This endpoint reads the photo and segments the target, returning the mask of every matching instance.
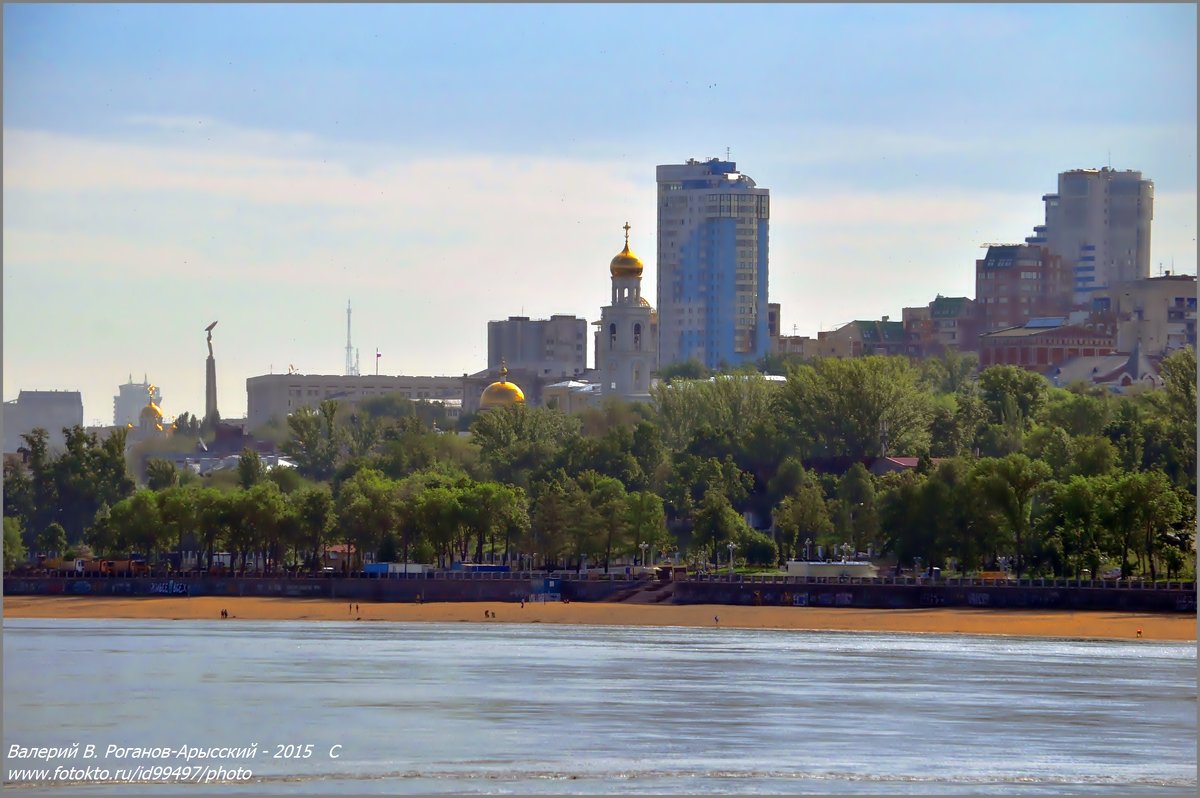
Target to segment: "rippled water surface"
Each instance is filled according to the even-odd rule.
[[[1194,794],[1196,786],[1196,652],[1192,644],[719,629],[513,625],[10,620],[4,623],[4,747],[84,745],[130,747],[257,747],[257,756],[227,761],[135,760],[126,755],[49,764],[115,768],[165,764],[241,767],[254,775],[219,791],[310,793],[1023,793]],[[203,788],[98,783],[84,779],[57,783],[78,794],[195,791]],[[313,747],[309,758],[275,758],[290,745]],[[46,766],[43,762],[7,759],[7,781],[16,767]]]

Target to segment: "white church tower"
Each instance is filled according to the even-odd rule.
[[[629,249],[629,224],[625,223],[625,247],[610,263],[612,290],[611,304],[603,308],[596,336],[596,365],[602,387],[601,396],[619,396],[630,401],[648,401],[652,375],[658,368],[658,315],[641,294],[642,263]]]

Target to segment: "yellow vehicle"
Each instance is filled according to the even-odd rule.
[[[82,558],[44,558],[40,560],[39,567],[47,571],[56,572],[64,572],[80,574],[84,573],[86,569],[87,560]]]

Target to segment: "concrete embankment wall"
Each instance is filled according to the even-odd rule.
[[[1029,583],[967,583],[899,584],[782,581],[777,579],[724,581],[712,579],[676,581],[672,603],[685,604],[773,605],[878,608],[909,608],[954,607],[1196,612],[1195,583],[1175,583],[1171,586],[1122,586],[1112,582],[1098,586]],[[171,578],[139,577],[135,578],[5,577],[4,595],[224,596],[320,598],[366,601],[413,602],[419,594],[423,601],[517,601],[532,594],[542,579],[502,574],[442,575],[435,577],[405,578],[227,578],[205,577]],[[648,583],[629,579],[566,579],[558,582],[561,597],[578,601],[604,601]]]
[[[771,605],[876,608],[911,608],[956,607],[1178,612],[1196,613],[1196,592],[1194,583],[1175,583],[1176,587],[1145,587],[1052,585],[943,584],[813,583],[685,581],[677,583],[673,597],[674,603],[695,604]]]
[[[419,594],[423,601],[517,601],[530,595],[541,581],[504,574],[475,574],[465,578],[440,575],[436,578],[256,578],[176,577],[92,578],[7,576],[4,580],[4,595],[221,596],[327,598],[366,601],[413,602]],[[562,598],[583,601],[603,601],[639,583],[629,580],[565,580],[559,582]]]

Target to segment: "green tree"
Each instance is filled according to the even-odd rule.
[[[362,552],[377,550],[385,536],[395,531],[397,519],[397,505],[394,482],[375,469],[363,469],[344,483],[337,498],[337,515],[343,536],[348,544],[353,546],[357,557],[361,559]]]
[[[822,545],[832,543],[834,528],[828,512],[828,507],[820,488],[815,482],[805,479],[787,496],[782,499],[774,514],[774,520],[781,533],[783,556],[794,555],[797,559],[802,555],[806,558],[814,556],[816,550],[811,548],[811,544]]]
[[[750,531],[743,517],[735,511],[727,498],[718,491],[710,489],[705,494],[696,513],[695,523],[693,531],[693,539],[696,544],[710,548],[715,556],[719,556],[719,548],[746,536]]]
[[[25,526],[30,529],[44,529],[56,519],[58,505],[58,491],[53,470],[53,458],[49,450],[49,433],[44,428],[35,428],[29,433],[21,434],[26,446],[20,448],[24,451],[30,477],[31,509]]]
[[[551,409],[529,407],[522,404],[493,409],[478,416],[471,426],[472,439],[479,445],[480,458],[493,479],[512,485],[527,487],[561,459],[564,449],[569,445],[576,445],[579,439],[579,419]]]
[[[231,493],[224,493],[212,487],[206,487],[197,491],[195,499],[198,535],[201,548],[205,555],[205,567],[211,570],[214,555],[218,544],[223,544],[231,538],[231,531],[236,515],[234,503],[235,495]]]
[[[437,556],[439,567],[447,567],[450,563],[453,552],[453,545],[460,535],[463,524],[463,511],[459,499],[459,491],[455,488],[444,486],[435,486],[427,489],[417,495],[415,513],[419,523]]]
[[[706,379],[710,374],[709,370],[696,358],[667,365],[659,368],[658,373],[659,379],[664,383],[670,383],[677,380],[697,380]]]
[[[304,486],[288,495],[288,501],[298,521],[297,545],[301,553],[301,559],[310,569],[316,569],[322,561],[320,554],[331,541],[336,522],[332,495],[327,485],[319,484]]]
[[[297,409],[288,416],[287,423],[291,437],[281,447],[284,453],[295,463],[302,476],[324,482],[330,480],[336,470],[342,434],[335,422],[339,404],[334,400],[323,400],[316,409],[305,406]]]
[[[1045,403],[1049,386],[1041,375],[1014,365],[995,365],[985,369],[980,373],[978,382],[981,396],[990,414],[991,423],[999,425],[1013,423],[1026,430]]]
[[[254,548],[258,551],[265,571],[270,572],[277,567],[283,552],[284,519],[287,514],[287,507],[283,496],[275,483],[262,480],[241,493],[241,518],[249,529]]]
[[[1075,437],[1071,442],[1071,460],[1067,473],[1085,476],[1098,476],[1112,473],[1116,469],[1119,456],[1119,452],[1109,439],[1099,435],[1088,434]]]
[[[20,519],[14,517],[4,516],[3,521],[4,540],[3,538],[4,572],[10,572],[27,560],[27,552],[23,540],[23,532]]]
[[[1087,566],[1095,576],[1100,560],[1101,535],[1103,521],[1109,514],[1104,505],[1111,490],[1111,480],[1103,476],[1088,476],[1074,475],[1067,482],[1054,485],[1045,517],[1048,524],[1060,532],[1068,559],[1073,565],[1075,578],[1081,578],[1082,569]]]
[[[941,547],[937,537],[938,527],[929,525],[927,495],[925,489],[928,477],[922,473],[906,472],[896,475],[882,495],[880,510],[880,526],[885,548],[895,554],[899,563],[911,563],[920,558],[933,563],[933,551]]]
[[[1065,429],[1070,436],[1100,435],[1108,424],[1112,408],[1111,402],[1102,388],[1087,386],[1081,383],[1068,389],[1054,388],[1049,390],[1043,412],[1047,423]]]
[[[933,416],[931,398],[919,387],[919,373],[905,358],[871,356],[851,359],[823,358],[792,370],[779,398],[779,407],[806,462],[811,458],[826,459],[840,457],[857,460],[895,451],[917,456],[928,453],[930,442],[929,424]]]
[[[1165,442],[1161,465],[1175,483],[1188,489],[1194,495],[1196,491],[1197,413],[1196,385],[1197,381],[1197,364],[1195,351],[1190,346],[1175,351],[1163,358],[1159,366],[1165,388],[1160,394],[1151,394],[1150,403],[1162,419]]]
[[[532,489],[532,514],[530,530],[522,543],[523,548],[534,556],[534,567],[546,562],[556,562],[569,554],[571,538],[568,534],[568,528],[578,521],[573,510],[582,503],[578,484],[561,473],[555,478],[535,484]]]
[[[184,435],[190,438],[199,436],[201,427],[200,420],[190,413],[185,410],[177,416],[173,424],[176,435]]]
[[[18,520],[21,526],[27,525],[32,518],[34,506],[33,485],[28,470],[20,460],[5,458],[3,464],[3,517]]]
[[[185,539],[196,531],[199,519],[196,489],[178,486],[171,486],[155,492],[159,515],[164,528],[164,537],[177,547],[182,548]]]
[[[1140,555],[1145,557],[1152,581],[1157,578],[1157,566],[1159,539],[1183,516],[1183,507],[1167,476],[1163,472],[1149,471],[1129,475],[1117,483],[1117,490],[1124,494],[1121,501],[1133,509],[1132,519],[1140,534],[1138,545]]]
[[[585,472],[579,479],[581,487],[588,495],[588,499],[592,509],[591,517],[596,525],[596,536],[603,541],[603,558],[605,574],[609,572],[611,558],[614,551],[627,551],[631,549],[627,512],[628,504],[625,488],[619,480],[592,472]]]
[[[151,490],[158,491],[176,485],[178,481],[178,472],[175,465],[172,461],[162,458],[151,458],[146,465],[146,477],[147,487]]]
[[[1040,461],[1033,461],[1021,454],[1013,454],[1001,459],[985,458],[976,464],[976,475],[982,495],[1002,517],[1009,532],[1013,535],[1016,572],[1017,578],[1021,578],[1024,565],[1025,546],[1032,530],[1031,517],[1035,498],[1051,477],[1050,467]]]
[[[117,551],[141,554],[150,560],[169,541],[168,533],[162,522],[155,493],[148,490],[139,490],[129,497],[120,501],[110,509],[110,523],[113,528]]]
[[[778,566],[779,554],[778,547],[769,534],[746,527],[735,541],[735,556],[741,556],[748,566]]]
[[[264,480],[267,474],[266,468],[258,452],[245,447],[239,456],[237,469],[238,473],[238,484],[244,489],[250,489]]]
[[[848,540],[856,551],[865,551],[870,544],[878,540],[879,530],[879,520],[874,485],[870,474],[862,464],[856,462],[841,479],[838,486],[839,518],[839,529],[844,539]]]
[[[68,544],[66,533],[63,527],[58,522],[53,522],[37,536],[37,543],[40,550],[47,554],[52,553],[60,557],[66,549]]]
[[[646,551],[662,551],[672,546],[672,541],[667,529],[664,506],[661,498],[652,492],[640,491],[628,493],[626,498],[625,521],[629,539],[636,545],[646,543],[648,547]]]

